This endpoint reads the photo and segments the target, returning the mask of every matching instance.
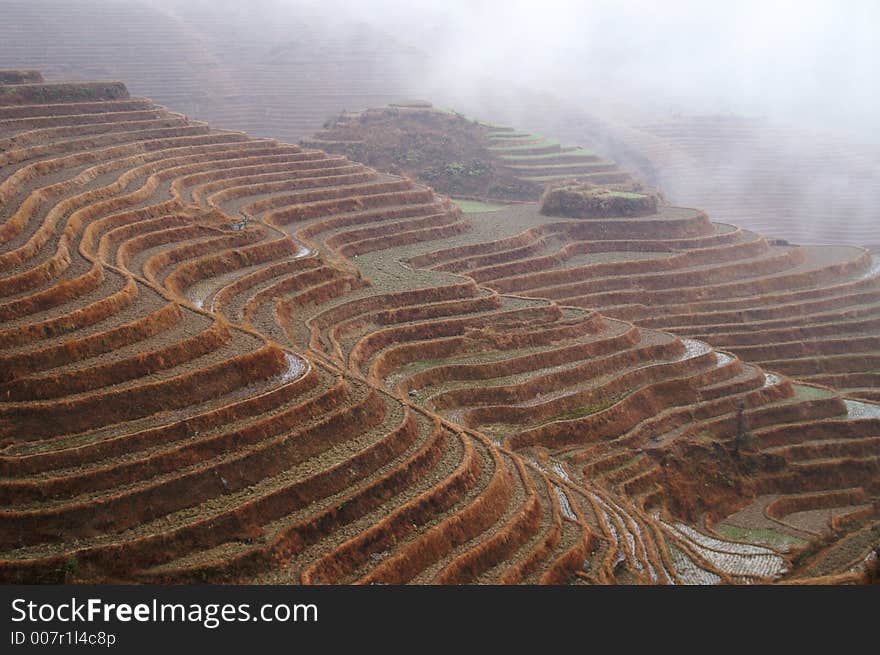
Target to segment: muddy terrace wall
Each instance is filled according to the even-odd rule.
[[[280,374],[286,364],[284,353],[276,348],[267,346],[260,349],[212,366],[176,376],[169,381],[142,385],[135,389],[91,394],[76,400],[61,400],[46,404],[29,403],[0,409],[0,417],[16,424],[18,434],[26,435],[30,441],[74,430],[85,430],[100,425],[147,416],[164,410],[179,408],[217,396],[254,381]],[[117,373],[133,378],[139,366],[135,361],[126,364],[135,370],[118,369]]]
[[[226,482],[223,489],[234,490],[246,487],[283,470],[293,462],[301,461],[347,439],[360,430],[379,424],[384,416],[385,404],[376,393],[368,393],[355,404],[347,406],[342,413],[331,398],[319,397],[300,408],[298,416],[280,415],[255,424],[239,435],[239,442],[256,443],[266,440],[260,447],[213,468],[196,469],[157,486],[149,485],[133,491],[107,495],[97,503],[69,505],[58,511],[45,510],[38,513],[12,511],[0,520],[5,528],[0,542],[5,546],[58,541],[63,534],[66,538],[99,534],[109,528],[120,530],[147,522],[166,513],[198,503],[217,494],[219,474]],[[323,414],[329,416],[308,430],[308,438],[292,440],[266,437],[278,433],[269,431],[269,423],[283,421],[292,429],[306,416],[319,416]]]
[[[87,325],[92,325],[104,319],[117,313],[132,303],[138,294],[137,284],[132,278],[123,285],[119,283],[120,289],[86,307],[75,310],[65,315],[39,322],[11,328],[0,331],[0,347],[12,347],[32,343],[42,338],[53,337],[66,333]]]
[[[403,465],[379,477],[365,489],[349,493],[342,502],[300,522],[268,541],[260,548],[200,567],[190,575],[167,577],[161,573],[150,574],[145,580],[152,583],[179,582],[220,582],[237,579],[242,575],[281,564],[334,529],[370,512],[383,502],[419,480],[439,459],[447,437],[444,430],[437,424],[425,442]],[[408,413],[402,425],[354,458],[351,464],[340,465],[295,484],[287,493],[239,513],[220,526],[224,539],[237,534],[259,535],[258,520],[267,516],[280,516],[305,506],[313,499],[318,500],[343,490],[350,485],[356,474],[366,477],[404,452],[415,443],[418,431],[413,415]],[[213,540],[204,546],[210,547]]]

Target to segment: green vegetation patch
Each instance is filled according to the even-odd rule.
[[[807,400],[814,400],[828,398],[833,396],[833,393],[825,389],[799,384],[793,384],[794,395],[795,399],[800,401]]]
[[[537,139],[542,137],[525,132],[515,131],[508,132],[491,132],[488,137],[492,140],[524,139]]]
[[[527,181],[537,183],[555,182],[573,178],[587,181],[596,180],[607,183],[618,180],[622,182],[626,179],[627,174],[622,171],[600,171],[598,172],[570,172],[539,176],[529,176],[521,178]],[[522,171],[521,167],[518,171]]]
[[[647,196],[645,194],[623,191],[611,190],[607,192],[611,197],[615,197],[633,199],[643,198]]]
[[[606,410],[621,399],[618,397],[613,397],[563,414],[554,418],[553,421],[563,421],[574,420]]]
[[[773,547],[783,550],[787,550],[793,547],[801,546],[807,543],[805,540],[773,529],[746,528],[729,524],[720,524],[715,526],[715,530],[719,535],[732,540]]]
[[[551,146],[558,146],[561,144],[556,140],[550,139],[546,139],[539,143],[515,144],[496,146],[490,146],[488,149],[492,151],[507,151],[526,150]]]
[[[507,205],[503,205],[472,200],[462,199],[457,199],[453,198],[454,201],[459,208],[465,213],[481,213],[498,211],[504,209]]]
[[[596,156],[594,152],[586,149],[578,149],[560,152],[540,154],[503,154],[499,156],[504,159],[528,161],[534,160],[539,161],[553,158],[564,157],[582,157],[587,156],[592,157]],[[520,148],[524,148],[528,146],[517,146]]]

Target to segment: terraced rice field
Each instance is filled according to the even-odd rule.
[[[861,247],[778,245],[760,235],[734,226],[710,222],[701,211],[667,207],[651,217],[613,221],[554,220],[540,214],[535,204],[516,205],[484,217],[467,238],[475,244],[464,250],[451,242],[435,252],[412,260],[415,265],[467,275],[483,285],[505,294],[548,299],[565,305],[599,309],[605,316],[707,342],[768,369],[815,384],[834,387],[857,399],[877,400],[877,346],[880,341],[880,277],[874,255]],[[507,225],[521,229],[504,243],[489,243],[492,233]]]
[[[1,74],[0,115],[0,581],[74,581],[332,583],[700,583],[827,579],[854,581],[875,533],[879,420],[852,414],[838,392],[802,399],[786,375],[771,377],[731,352],[719,352],[697,337],[644,327],[538,288],[564,282],[570,268],[546,266],[537,285],[508,289],[502,278],[529,280],[529,259],[569,241],[584,251],[631,252],[635,242],[682,248],[685,266],[668,279],[725,282],[728,268],[708,265],[727,247],[770,277],[784,267],[821,265],[734,229],[715,229],[700,212],[668,208],[655,217],[581,222],[546,220],[527,206],[465,217],[452,201],[416,183],[310,148],[219,130],[129,94],[120,84],[45,85],[31,75]],[[817,546],[799,567],[794,555],[722,539],[703,529],[700,517],[721,518],[759,494],[775,494],[774,515],[858,505],[833,519],[841,538]],[[587,264],[607,274],[628,268],[641,288],[660,290],[654,258]],[[743,413],[753,439],[740,445]],[[514,276],[488,273],[513,265]]]
[[[349,156],[365,163],[389,169],[389,156],[395,167],[417,177],[442,183],[450,193],[463,193],[490,199],[503,200],[538,199],[547,184],[576,180],[601,185],[622,185],[626,188],[633,184],[632,178],[613,161],[608,160],[589,150],[559,143],[555,140],[468,118],[453,111],[434,108],[429,102],[368,109],[361,112],[344,112],[310,138],[301,140],[301,144]],[[489,178],[488,184],[480,184],[483,178]]]
[[[544,185],[575,179],[600,184],[624,183],[631,182],[630,176],[624,171],[620,170],[615,162],[603,159],[594,153],[579,147],[563,145],[554,140],[537,135],[518,133],[513,128],[497,127],[489,132],[490,150],[496,158],[499,164],[523,181]]]

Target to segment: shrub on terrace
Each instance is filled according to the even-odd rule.
[[[637,192],[597,186],[588,183],[576,182],[566,182],[548,187],[540,199],[541,213],[545,215],[581,218],[624,216],[642,216],[656,213],[659,202],[658,195],[648,192]]]

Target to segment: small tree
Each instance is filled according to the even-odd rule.
[[[748,419],[745,413],[745,400],[738,400],[736,408],[736,434],[734,440],[734,452],[738,457],[741,452],[752,449],[752,439],[748,424]]]

